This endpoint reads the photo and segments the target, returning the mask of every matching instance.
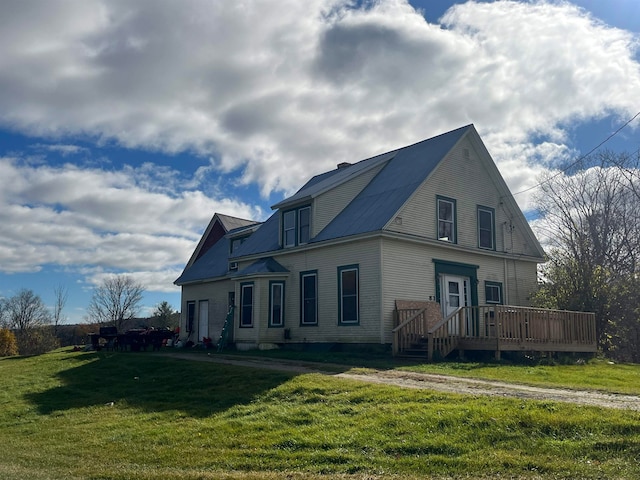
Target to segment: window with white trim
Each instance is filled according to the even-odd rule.
[[[359,265],[349,265],[351,266],[338,267],[338,285],[339,307],[339,324],[359,324]]]
[[[311,207],[309,205],[282,212],[282,243],[283,247],[291,247],[308,243],[311,237]]]
[[[274,327],[280,327],[284,326],[284,282],[280,281],[272,281],[270,284],[270,307],[269,326]]]
[[[485,302],[488,304],[503,304],[502,284],[498,282],[485,281]]]
[[[253,283],[245,283],[241,284],[240,317],[240,324],[239,326],[244,328],[253,327]]]
[[[301,272],[300,276],[301,302],[301,319],[300,321],[301,325],[318,325],[318,316],[317,312],[318,306],[317,273],[316,271],[310,271],[308,272]]]
[[[484,249],[495,250],[495,212],[493,208],[478,206],[477,211],[478,241],[478,247]]]
[[[437,197],[437,207],[438,229],[438,239],[445,242],[456,243],[456,201],[453,199],[442,197]]]

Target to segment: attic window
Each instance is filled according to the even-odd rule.
[[[437,197],[437,208],[438,230],[438,239],[445,242],[456,243],[456,201],[453,199],[442,197]]]
[[[491,250],[495,250],[495,212],[493,208],[478,206],[477,211],[478,241],[479,248]]]

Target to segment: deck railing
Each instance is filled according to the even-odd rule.
[[[405,320],[394,329],[394,354],[401,353],[415,343],[417,339],[426,339],[427,347],[427,356],[430,361],[435,357],[443,358],[456,348],[465,349],[502,350],[556,351],[595,352],[597,348],[595,317],[594,313],[554,310],[516,306],[493,305],[485,306],[462,307],[428,329],[424,311],[415,313],[409,318],[398,310],[398,318],[404,315]]]

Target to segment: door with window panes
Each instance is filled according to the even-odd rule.
[[[441,289],[441,301],[444,319],[460,308],[471,304],[470,299],[469,278],[451,275],[443,275]],[[456,323],[450,326],[449,334],[459,334],[459,324]]]

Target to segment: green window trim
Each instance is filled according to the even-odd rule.
[[[252,328],[254,324],[253,323],[254,290],[254,282],[247,282],[245,283],[241,283],[240,288],[240,301],[239,324],[239,328]]]
[[[287,248],[305,244],[309,242],[311,238],[311,205],[306,205],[282,212],[282,244],[283,248]]]
[[[269,281],[269,327],[278,328],[284,327],[285,321],[285,281]]]
[[[338,325],[359,325],[360,321],[359,310],[359,264],[338,267]]]
[[[485,303],[488,304],[500,305],[504,304],[503,287],[502,283],[498,282],[489,281],[485,281]]]
[[[495,251],[496,249],[496,240],[495,217],[495,209],[490,207],[478,206],[477,209],[477,230],[478,248]]]
[[[442,196],[436,196],[436,202],[437,236],[438,240],[455,244],[457,241],[457,203],[455,199]]]
[[[317,270],[313,270],[309,271],[300,272],[300,326],[318,326],[318,287]]]
[[[470,282],[471,306],[478,306],[478,278],[477,271],[480,267],[477,265],[467,264],[463,263],[437,259],[433,259],[435,270],[436,301],[440,303],[441,301],[440,280],[440,276],[446,274],[469,278]]]

